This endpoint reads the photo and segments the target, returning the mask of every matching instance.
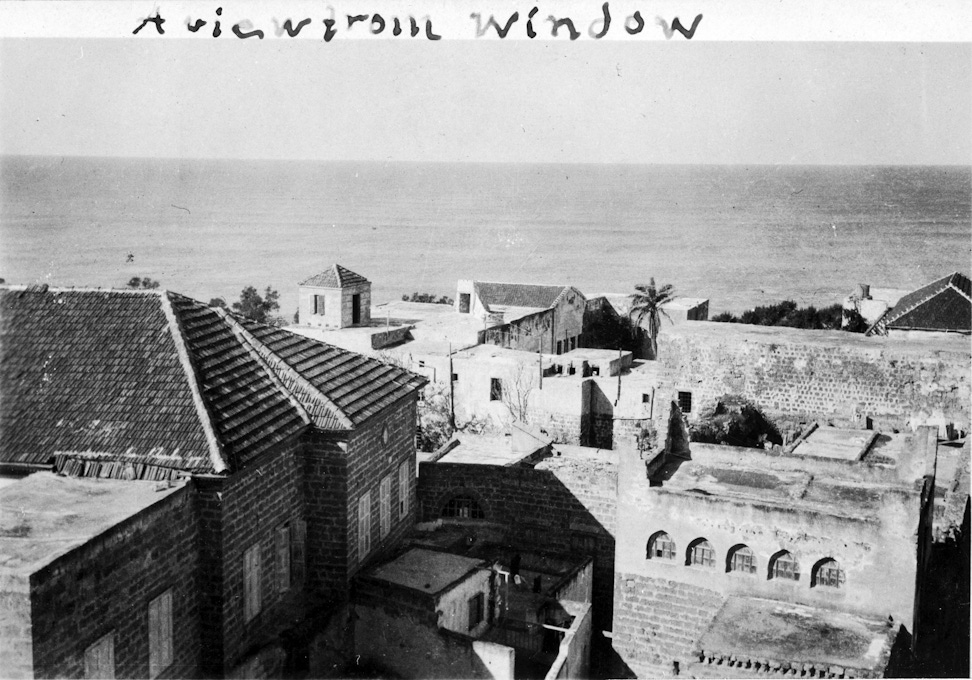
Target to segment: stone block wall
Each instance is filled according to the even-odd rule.
[[[172,589],[173,645],[173,663],[159,677],[197,677],[200,663],[199,606],[197,599],[197,525],[193,518],[192,489],[187,487],[112,528],[107,532],[59,558],[31,577],[31,596],[34,673],[36,678],[85,677],[84,651],[105,635],[114,634],[115,677],[149,677],[148,607],[150,602],[168,589]]]
[[[970,356],[968,338],[947,338],[936,341],[913,341],[876,337],[868,338],[840,331],[816,331],[700,322],[666,329],[659,337],[659,362],[663,368],[664,380],[674,389],[692,392],[693,412],[690,418],[725,394],[738,395],[754,401],[768,416],[784,423],[825,419],[839,426],[862,426],[865,417],[871,418],[875,430],[903,430],[925,424],[953,423],[968,432],[970,416]]]
[[[222,668],[232,668],[243,660],[244,655],[274,639],[274,629],[285,624],[285,617],[301,600],[301,584],[294,582],[293,574],[303,572],[302,565],[292,564],[291,589],[282,592],[278,585],[278,568],[275,538],[278,529],[295,527],[304,520],[301,447],[295,438],[262,456],[247,468],[224,480],[199,484],[201,559],[206,581],[204,595],[210,602],[205,608],[209,620],[204,635],[204,657],[207,662],[206,672],[214,672],[222,651]],[[259,546],[261,607],[259,613],[247,622],[244,615],[244,553],[254,545]],[[293,546],[295,532],[290,533]]]
[[[692,657],[696,642],[704,633],[724,603],[726,598],[717,591],[694,585],[629,573],[618,573],[614,582],[615,608],[613,646],[626,667],[621,673],[642,678],[672,677],[673,673],[673,662],[678,660],[682,668]]]
[[[446,503],[458,494],[472,497],[483,508],[486,522],[504,527],[511,544],[525,550],[546,550],[576,554],[586,554],[594,557],[593,578],[594,625],[597,631],[610,629],[613,602],[615,513],[617,474],[615,459],[611,453],[598,458],[592,455],[551,457],[540,462],[535,468],[433,463],[421,463],[419,479],[420,520],[427,523],[438,520]]]
[[[415,521],[415,438],[417,397],[413,396],[401,400],[370,419],[364,427],[355,430],[348,443],[347,460],[347,560],[349,581],[361,566],[391,552],[400,542],[404,534],[411,529]],[[370,491],[371,529],[371,549],[367,555],[358,554],[358,501],[365,491]],[[390,512],[390,533],[383,538],[380,534],[380,481],[387,476],[391,481]],[[410,471],[407,488],[399,488],[399,469],[402,464],[407,464]],[[407,512],[403,517],[400,512],[400,499],[407,498]],[[387,427],[387,443],[382,439]]]
[[[330,435],[317,431],[312,431],[305,436],[303,449],[305,514],[307,525],[307,591],[333,600],[343,598],[347,584],[349,503],[347,489],[347,445],[343,434]]]

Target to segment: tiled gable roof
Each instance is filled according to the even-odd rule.
[[[362,276],[347,269],[340,265],[335,264],[324,271],[301,282],[299,285],[304,286],[310,286],[330,288],[339,288],[348,287],[364,283],[368,283],[368,280]]]
[[[242,325],[287,366],[277,372],[286,383],[289,379],[282,371],[288,369],[299,375],[318,391],[318,395],[312,395],[317,402],[305,402],[302,394],[294,393],[309,410],[318,413],[320,403],[329,403],[355,426],[426,384],[426,379],[403,369],[294,334],[278,328],[241,320]]]
[[[968,332],[972,331],[972,285],[968,277],[956,272],[924,286],[902,297],[893,308],[882,318],[881,323],[887,328],[949,331]]]
[[[561,296],[572,290],[580,296],[579,291],[568,286],[558,286],[510,283],[480,282],[474,282],[475,291],[481,302],[488,307],[494,306],[529,307],[546,309],[555,305]]]
[[[47,463],[57,451],[149,458],[164,465],[191,470],[207,470],[213,467],[209,442],[158,294],[128,291],[39,290],[0,289],[0,418],[0,462]]]
[[[118,462],[135,464],[137,478],[164,478],[161,469],[216,473],[236,469],[312,424],[328,430],[352,429],[386,406],[416,391],[426,380],[407,371],[268,326],[241,319],[178,294],[162,291],[43,289],[0,288],[0,463],[48,464],[56,458],[59,470],[67,465],[66,460],[81,460],[112,477],[125,472]]]

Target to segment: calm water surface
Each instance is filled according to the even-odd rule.
[[[203,300],[219,295],[234,300],[246,284],[280,289],[285,316],[296,310],[296,283],[336,261],[371,279],[376,303],[419,290],[454,296],[456,278],[574,284],[587,294],[627,291],[650,276],[675,285],[679,294],[710,298],[713,313],[789,298],[804,304],[827,305],[839,300],[859,282],[909,289],[956,270],[968,273],[972,256],[972,171],[967,167],[857,167],[411,164],[7,157],[0,159],[0,275],[10,283],[121,287],[132,276],[150,276],[169,288]]]

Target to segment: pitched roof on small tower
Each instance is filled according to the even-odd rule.
[[[365,277],[353,272],[338,264],[335,264],[322,272],[303,281],[298,285],[305,286],[310,286],[330,288],[342,288],[370,282]]]

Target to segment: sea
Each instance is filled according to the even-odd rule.
[[[336,262],[370,279],[374,304],[421,292],[454,297],[457,279],[574,285],[589,297],[602,293],[628,293],[639,283],[673,284],[677,295],[710,299],[710,313],[735,312],[787,299],[816,307],[838,303],[862,282],[877,287],[912,289],[954,271],[969,272],[972,261],[972,168],[964,166],[612,165],[339,162],[0,156],[0,275],[7,283],[89,287],[123,287],[132,276],[153,278],[165,288],[205,301],[218,297],[234,301],[245,286],[278,289],[284,318],[296,312],[298,283]]]

